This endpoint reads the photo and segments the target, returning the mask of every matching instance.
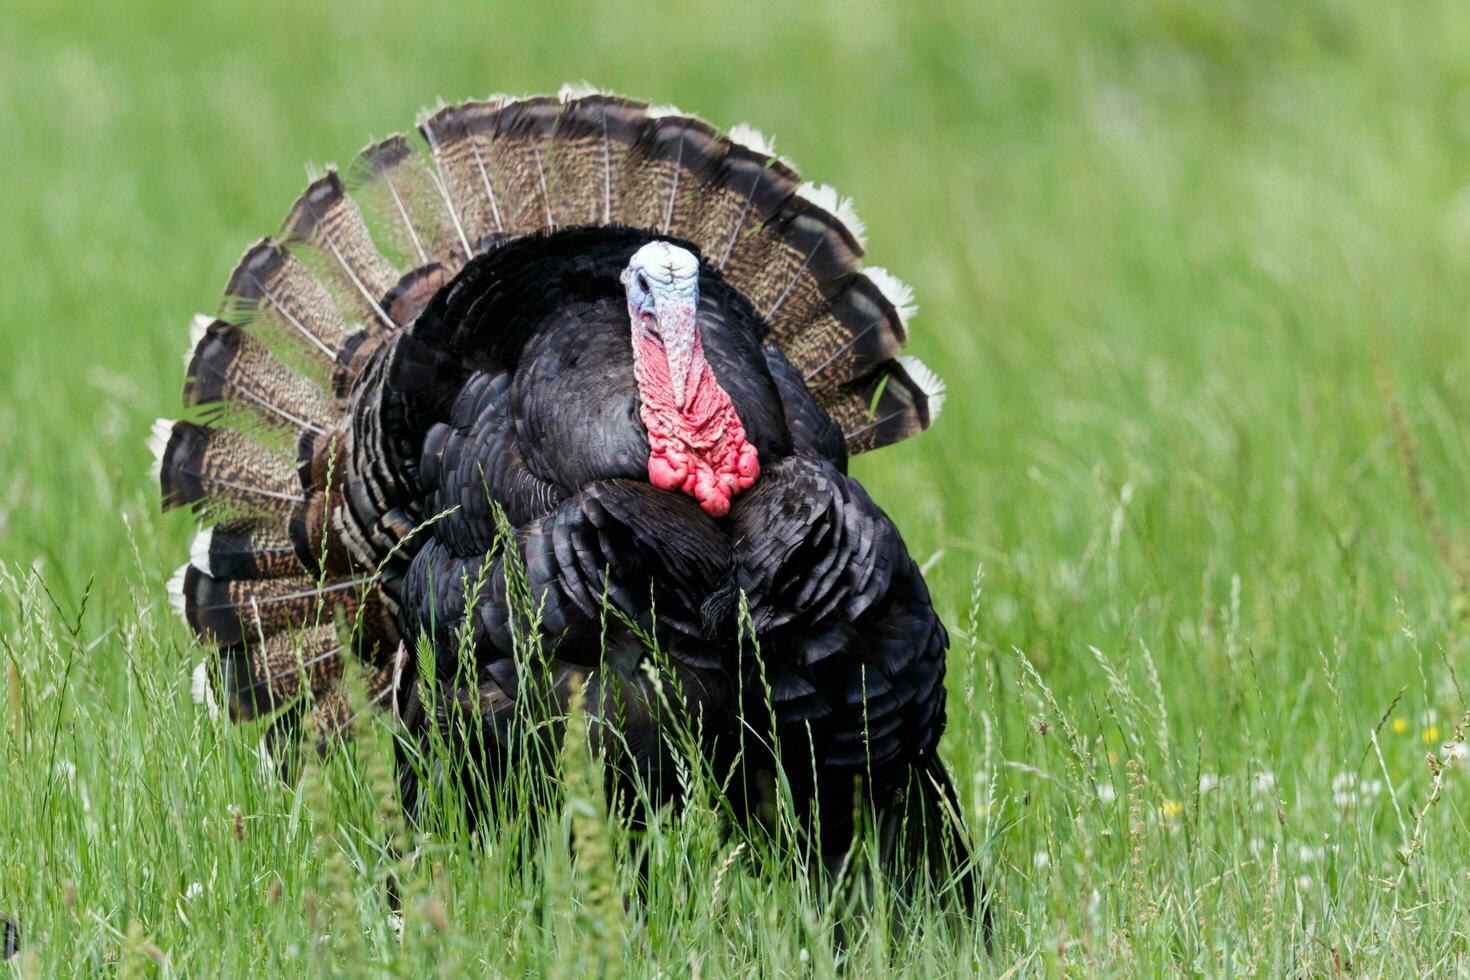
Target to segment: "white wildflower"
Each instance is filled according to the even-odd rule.
[[[1355,805],[1358,799],[1358,780],[1355,774],[1348,772],[1340,772],[1332,781],[1333,799],[1334,805],[1340,809],[1346,809]]]

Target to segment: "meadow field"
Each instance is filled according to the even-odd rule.
[[[1470,703],[1470,19],[1454,0],[1389,5],[1361,0],[1033,0],[468,4],[17,1],[0,10],[0,648],[7,680],[0,740],[0,906],[21,928],[15,975],[1028,976],[1449,976],[1470,974]],[[948,381],[948,405],[933,431],[852,467],[902,530],[950,630],[948,760],[993,900],[994,936],[929,906],[891,916],[879,886],[866,912],[826,896],[777,850],[724,833],[706,800],[640,841],[651,883],[633,898],[634,860],[580,758],[560,830],[529,844],[505,827],[481,840],[404,826],[393,795],[389,718],[288,786],[258,764],[259,730],[208,717],[190,698],[190,672],[204,654],[169,609],[164,586],[195,529],[186,513],[160,514],[144,441],[154,417],[176,414],[190,315],[211,310],[244,245],[273,230],[313,164],[346,163],[366,140],[411,125],[421,105],[502,91],[535,93],[580,79],[775,134],[778,150],[854,199],[867,224],[870,258],[913,283],[920,306],[910,348]]]

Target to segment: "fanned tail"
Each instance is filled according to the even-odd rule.
[[[384,305],[403,276],[379,253],[356,206],[334,173],[312,183],[292,207],[279,234],[252,245],[232,272],[218,317],[196,316],[191,326],[183,398],[189,417],[156,422],[152,438],[164,508],[189,506],[203,522],[187,563],[169,584],[173,602],[196,634],[220,649],[214,678],[223,685],[233,718],[248,719],[274,713],[322,739],[330,736],[336,709],[320,710],[340,701],[344,655],[361,655],[373,698],[387,690],[386,662],[399,642],[386,594],[343,545],[331,519],[332,501],[341,496],[341,472],[334,459],[343,442],[344,400],[336,393],[351,386],[354,353],[377,346],[397,326]]]

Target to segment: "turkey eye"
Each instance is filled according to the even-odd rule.
[[[640,273],[637,274],[636,283],[639,290],[646,293],[650,291],[650,285],[644,274]]]

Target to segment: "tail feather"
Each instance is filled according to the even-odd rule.
[[[788,358],[801,372],[808,387],[816,391],[823,391],[850,379],[863,376],[897,354],[907,341],[904,318],[888,294],[870,274],[884,270],[872,269],[869,273],[853,276],[842,291],[831,300],[826,310],[816,313],[793,334],[777,340]]]
[[[210,427],[180,420],[169,426],[159,459],[164,509],[188,504],[206,512],[225,514],[235,511],[283,516],[302,498],[293,463],[233,429]],[[162,430],[156,425],[153,443],[156,451]]]
[[[542,97],[515,101],[499,98],[444,108],[422,122],[419,130],[430,146],[454,205],[461,213],[461,224],[476,245],[558,227],[551,194],[564,188],[548,175],[548,147],[563,110],[558,98]],[[575,147],[568,145],[568,160],[576,157]],[[569,211],[563,218],[573,219]]]
[[[332,614],[339,610],[351,623],[364,599],[373,607],[366,611],[376,616],[381,604],[370,592],[364,596],[372,580],[365,576],[321,582],[307,574],[259,580],[213,578],[191,564],[184,567],[179,589],[186,605],[186,618],[195,631],[222,646],[261,646],[282,634],[306,625],[332,621]],[[374,617],[366,617],[369,623],[376,625]]]
[[[224,650],[221,665],[231,717],[242,722],[274,714],[271,734],[278,745],[307,733],[320,748],[324,748],[343,732],[352,719],[350,698],[341,684],[350,650],[342,645],[335,627],[321,626],[289,634],[281,633],[262,647]],[[393,688],[391,669],[369,665],[365,672],[368,707],[384,706]],[[310,694],[310,703],[303,703],[303,695]]]
[[[262,328],[279,344],[297,350],[306,358],[331,366],[335,361],[337,353],[355,329],[346,323],[326,287],[316,279],[309,267],[272,239],[267,237],[248,249],[229,279],[222,318],[232,323]]]
[[[552,144],[549,189],[551,213],[560,226],[625,224],[625,202],[629,185],[623,166],[627,148],[638,139],[646,119],[643,105],[612,95],[600,94],[581,96],[564,91],[562,111],[551,135]]]
[[[232,717],[245,719],[257,717],[290,702],[307,691],[318,697],[322,696],[343,673],[345,649],[339,637],[336,623],[328,623],[296,630],[285,630],[267,637],[263,643],[235,651],[231,657],[232,669],[227,676],[226,692]]]
[[[915,358],[906,357],[888,360],[866,375],[840,385],[819,396],[817,402],[836,422],[843,433],[849,456],[900,441],[928,428],[941,409],[944,398],[944,388],[936,375]]]
[[[406,274],[386,293],[385,304],[388,314],[394,323],[401,326],[408,324],[425,308],[438,290],[453,280],[455,269],[435,262]]]
[[[852,199],[844,197],[831,185],[805,182],[798,187],[797,195],[833,217],[849,234],[860,249],[864,248],[865,225],[857,213]]]
[[[713,264],[733,282],[738,284],[748,281],[750,270],[744,267],[749,258],[737,252],[743,241],[775,217],[799,187],[799,174],[783,161],[772,159],[768,153],[730,141],[726,155],[711,189],[711,201],[700,224],[692,230],[691,238],[707,245]]]
[[[204,319],[205,327],[197,338],[188,362],[183,396],[186,406],[231,404],[255,414],[266,422],[290,427],[299,431],[321,432],[330,424],[335,414],[330,399],[324,390],[276,358],[267,346],[244,329],[224,321]]]
[[[912,288],[905,282],[899,279],[885,268],[874,266],[867,266],[864,271],[864,275],[881,294],[886,302],[893,307],[897,322],[899,335],[906,340],[906,324],[918,313]]]
[[[437,261],[457,269],[473,251],[449,200],[447,189],[414,144],[399,133],[362,149],[349,172],[349,186],[355,199],[375,221],[372,227],[374,242],[400,257],[404,266],[412,269]]]
[[[779,338],[826,308],[829,301],[859,269],[863,249],[852,234],[823,209],[798,195],[791,196],[778,213],[758,229],[738,239],[727,264],[727,277],[740,283],[742,290],[772,326],[772,333]]]
[[[263,520],[237,519],[201,529],[192,543],[190,564],[204,573],[218,579],[258,579],[282,577],[303,572],[297,550],[279,525]]]
[[[352,726],[358,716],[347,688],[338,684],[326,690],[315,699],[311,707],[300,721],[300,731],[310,738],[319,751],[350,735]],[[390,670],[380,667],[368,667],[363,676],[366,699],[361,710],[378,708],[391,710],[394,687]]]
[[[492,102],[471,102],[457,107],[444,107],[420,122],[419,131],[428,144],[444,182],[460,225],[472,242],[476,244],[509,234],[507,216],[511,202],[506,196],[506,184],[490,153],[500,104]]]
[[[658,234],[689,238],[705,245],[687,233],[702,219],[706,206],[704,188],[714,180],[728,147],[713,127],[701,120],[672,112],[658,115],[650,108],[637,140],[626,155],[622,178],[624,191],[621,212],[617,216],[618,223],[650,230]]]
[[[294,250],[321,256],[318,272],[329,286],[343,312],[370,329],[394,329],[396,325],[382,304],[382,299],[400,278],[400,274],[376,249],[359,208],[347,194],[337,173],[330,170],[325,176],[312,182],[293,205],[283,223],[279,238]]]
[[[563,127],[564,105],[559,98],[542,97],[501,104],[494,114],[495,127],[492,145],[492,158],[505,190],[505,199],[511,206],[505,218],[511,231],[520,234],[581,224],[587,212],[578,205],[588,194],[586,179],[591,177],[593,136]]]

